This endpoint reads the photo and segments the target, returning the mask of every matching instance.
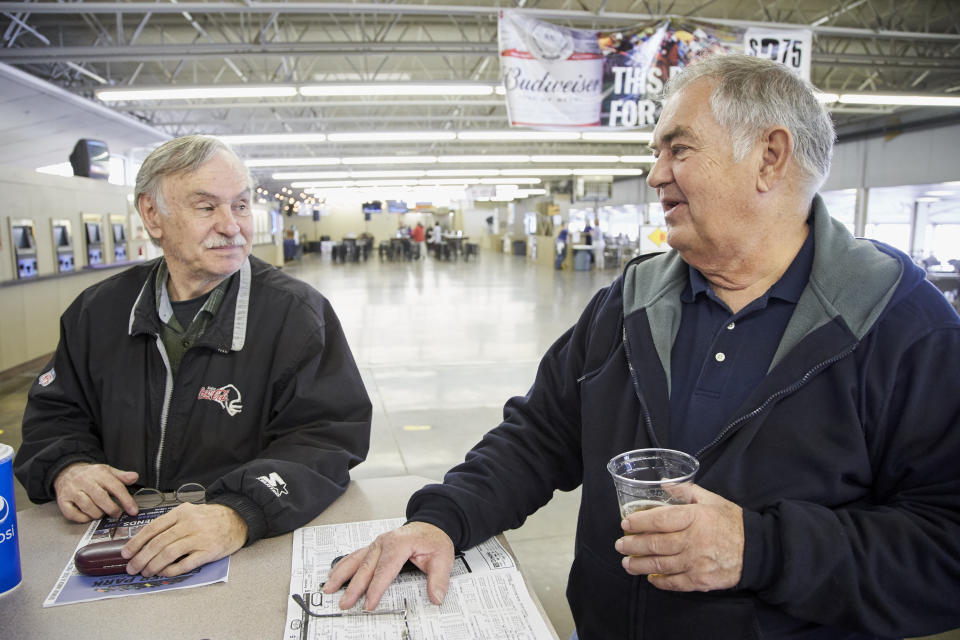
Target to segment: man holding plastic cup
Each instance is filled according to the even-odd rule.
[[[652,144],[657,160],[648,177],[665,210],[670,252],[636,258],[610,287],[597,293],[578,322],[547,351],[528,394],[507,401],[503,418],[443,480],[416,493],[407,506],[408,523],[340,562],[325,585],[330,594],[352,576],[340,604],[349,607],[365,594],[365,608],[372,609],[407,558],[427,572],[430,600],[442,601],[454,551],[516,526],[560,490],[583,489],[568,596],[580,640],[636,638],[722,640],[808,638],[836,640],[925,635],[960,626],[960,464],[960,318],[909,257],[883,244],[856,238],[830,216],[817,192],[829,172],[834,128],[811,86],[774,62],[731,55],[703,59],[670,79]],[[617,517],[618,497],[606,465],[622,453],[651,448],[675,450],[697,458],[696,484],[681,483],[666,493],[679,502]]]

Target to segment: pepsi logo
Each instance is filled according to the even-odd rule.
[[[3,523],[7,518],[11,510],[9,502],[2,496],[0,496],[0,523]]]

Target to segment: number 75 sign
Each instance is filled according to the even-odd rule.
[[[781,62],[805,80],[809,81],[812,52],[812,32],[808,30],[798,30],[792,31],[757,28],[749,28],[744,35],[744,52],[748,55],[765,58]]]

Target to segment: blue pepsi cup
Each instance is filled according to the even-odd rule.
[[[12,467],[14,452],[11,446],[4,444],[0,444],[0,596],[17,587],[22,579],[14,494],[14,480]]]

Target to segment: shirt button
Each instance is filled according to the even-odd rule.
[[[722,352],[717,352],[714,357],[717,362],[723,362],[725,359],[725,354]]]
[[[189,348],[190,344],[191,343],[187,340],[183,340],[185,341],[182,341],[182,346],[185,348]]]
[[[725,327],[729,330],[733,330],[735,327],[735,322],[731,322]]]

